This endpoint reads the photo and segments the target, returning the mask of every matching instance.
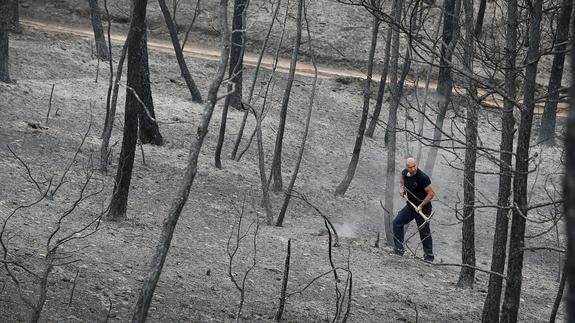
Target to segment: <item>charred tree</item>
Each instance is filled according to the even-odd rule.
[[[124,62],[126,56],[129,37],[129,34],[124,44],[121,51],[118,63],[116,75],[114,82],[110,86],[108,96],[111,96],[109,106],[104,124],[104,129],[102,135],[102,143],[100,153],[101,154],[100,167],[101,171],[106,171],[109,163],[109,159],[111,152],[109,148],[109,143],[115,118],[119,88],[119,84],[121,79]]]
[[[227,22],[227,0],[220,0],[220,6],[219,15],[222,38],[222,49],[217,72],[209,87],[207,101],[204,106],[204,111],[188,156],[188,162],[183,180],[182,180],[174,198],[168,214],[163,223],[161,234],[150,263],[149,269],[139,291],[137,300],[132,315],[132,322],[144,322],[146,318],[148,311],[170,247],[174,232],[182,210],[186,203],[198,169],[198,157],[203,144],[204,139],[207,133],[214,107],[217,101],[217,93],[225,73],[229,55],[229,32]]]
[[[230,105],[237,109],[242,109],[241,102],[242,104],[243,72],[243,61],[245,41],[246,15],[249,0],[234,0],[234,9],[232,23],[232,32],[231,39],[232,43],[231,48],[229,65],[230,77],[230,81],[234,85],[235,89],[230,96]]]
[[[335,191],[335,195],[344,195],[348,188],[354,176],[358,164],[366,126],[367,122],[371,92],[371,85],[373,70],[373,63],[375,51],[377,43],[377,38],[380,22],[379,17],[374,13],[372,25],[372,34],[367,65],[367,70],[366,75],[367,77],[363,92],[363,105],[360,123],[356,136],[355,144],[350,162],[344,178],[337,187]],[[380,0],[372,0],[372,5],[379,10],[380,6]]]
[[[540,27],[542,15],[542,0],[533,0],[530,22],[529,43],[527,53],[523,105],[518,132],[518,139],[516,151],[516,161],[515,174],[513,180],[513,200],[514,204],[511,227],[507,273],[508,280],[506,286],[501,318],[502,323],[516,322],[519,310],[522,278],[524,247],[525,230],[528,207],[527,202],[527,184],[529,169],[529,151],[533,116],[535,104],[535,91],[538,61],[540,57],[539,52],[539,45],[541,32]]]
[[[430,176],[432,175],[436,160],[441,139],[444,120],[449,106],[451,102],[451,98],[453,86],[453,82],[451,70],[451,62],[453,54],[459,35],[459,25],[458,23],[461,0],[444,0],[443,18],[444,24],[442,35],[442,44],[440,54],[440,59],[437,92],[438,111],[436,119],[432,145],[429,151],[424,170]]]
[[[20,31],[18,8],[18,0],[5,0],[0,3],[0,82],[4,82],[7,83],[12,82],[9,71],[9,33],[12,32],[19,33]]]
[[[477,145],[478,108],[476,98],[476,91],[471,76],[473,72],[474,42],[473,15],[473,0],[463,0],[465,33],[464,54],[465,85],[468,103],[466,119],[465,136],[466,144],[464,166],[464,181],[463,185],[464,195],[463,220],[462,227],[462,264],[467,265],[461,267],[460,275],[456,286],[464,288],[472,288],[474,284],[476,259],[475,254],[475,174],[476,165]]]
[[[486,8],[486,6],[487,0],[480,0],[480,2],[478,10],[474,32],[476,38],[480,38],[482,33]]]
[[[544,111],[541,119],[539,141],[546,144],[552,144],[555,142],[556,116],[563,75],[564,63],[567,50],[567,44],[569,37],[569,29],[571,13],[573,8],[573,0],[563,0],[558,19],[555,38],[554,55],[547,90],[548,96],[544,107]]]
[[[142,88],[139,96],[143,103],[142,108],[138,115],[138,132],[140,141],[144,144],[163,145],[163,139],[159,129],[157,121],[155,119],[155,115],[152,94],[150,83],[150,76],[148,60],[147,39],[147,34],[145,30],[141,39],[142,43],[140,47],[142,59],[142,65],[140,65],[140,73],[142,82]]]
[[[565,143],[565,166],[566,172],[563,183],[564,207],[564,212],[566,219],[567,243],[567,263],[566,267],[568,291],[567,292],[567,321],[572,323],[575,319],[575,85],[575,64],[571,64],[570,108],[567,120]],[[571,57],[575,57],[575,38],[571,38]],[[575,24],[571,24],[571,33],[575,36]]]
[[[397,77],[398,71],[399,45],[399,24],[401,20],[402,6],[403,2],[400,0],[395,0],[393,5],[394,11],[394,35],[391,58],[391,82],[390,84],[391,100],[386,131],[387,142],[386,189],[384,205],[384,209],[389,210],[393,210],[394,199],[393,196],[396,191],[395,180],[397,176],[395,168],[396,153],[397,121],[397,113],[401,100],[403,92],[405,80],[410,69],[411,63],[412,34],[414,29],[414,23],[419,2],[416,3],[410,16],[410,27],[407,35],[408,39],[408,44],[405,53],[399,81]],[[384,218],[386,238],[386,244],[392,246],[394,238],[392,230],[392,221],[393,215],[386,211]]]
[[[125,110],[123,137],[122,145],[112,198],[110,204],[109,211],[107,218],[111,220],[121,220],[126,218],[126,211],[136,146],[138,130],[138,118],[143,109],[138,98],[144,98],[144,94],[146,82],[149,86],[149,80],[146,75],[142,75],[146,58],[143,54],[148,52],[141,47],[146,45],[146,25],[145,21],[146,15],[147,0],[133,1],[132,18],[130,28],[130,36],[128,42],[127,84]]]
[[[98,58],[104,61],[108,61],[110,58],[109,52],[104,33],[102,24],[97,0],[88,0],[89,6],[90,8],[91,22],[94,32],[95,41],[96,49],[96,53]]]
[[[513,144],[514,140],[513,131],[515,124],[515,119],[513,115],[514,103],[511,99],[516,97],[516,81],[517,77],[516,64],[517,32],[518,19],[517,14],[517,0],[508,0],[507,5],[506,42],[505,47],[505,96],[501,122],[502,126],[500,152],[498,204],[492,252],[491,271],[502,274],[504,273],[507,248],[508,228],[510,209],[510,199],[511,193]],[[500,275],[490,274],[488,289],[482,312],[482,323],[499,323],[499,317],[503,279]]]
[[[285,128],[287,113],[291,91],[294,79],[297,62],[301,42],[302,26],[302,22],[303,0],[299,0],[298,5],[296,23],[297,28],[294,39],[289,72],[280,112],[280,119],[279,123],[271,169],[273,180],[273,185],[272,187],[273,191],[278,192],[282,190],[282,153],[283,139]]]
[[[174,22],[171,17],[169,10],[164,0],[158,0],[165,21],[167,26],[174,49],[180,70],[182,77],[183,75],[184,80],[194,102],[203,103],[202,99],[201,94],[197,86],[192,78],[183,55],[182,47],[179,42],[176,27]]]
[[[229,69],[229,83],[227,88],[228,94],[223,105],[220,125],[220,129],[215,154],[215,164],[216,168],[221,169],[221,154],[225,136],[228,110],[230,105],[238,109],[243,110],[242,101],[242,81],[243,59],[245,41],[244,30],[248,1],[246,0],[235,0],[234,5],[234,12],[232,29],[230,58]]]
[[[373,138],[374,132],[380,115],[383,102],[383,98],[385,91],[387,77],[389,70],[390,53],[391,45],[392,28],[388,28],[386,36],[384,54],[384,58],[382,72],[378,89],[378,91],[373,113],[368,127],[365,133],[366,137]]]

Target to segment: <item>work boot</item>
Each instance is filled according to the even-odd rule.
[[[394,249],[392,253],[392,254],[400,256],[403,256],[404,254],[404,250],[395,248]]]
[[[434,255],[430,254],[432,255],[429,254],[425,254],[424,257],[424,261],[432,263],[433,261],[434,263]]]

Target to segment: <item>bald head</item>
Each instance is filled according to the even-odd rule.
[[[416,174],[418,169],[416,161],[413,157],[410,157],[406,159],[406,168],[410,176],[412,176]]]

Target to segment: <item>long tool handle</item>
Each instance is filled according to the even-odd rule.
[[[404,194],[402,197],[415,209],[417,209],[417,206],[413,203],[407,198],[406,198]],[[425,220],[423,221],[428,221],[429,217],[425,215],[422,211],[419,211],[418,214]]]

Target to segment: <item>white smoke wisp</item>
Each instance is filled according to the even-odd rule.
[[[350,222],[345,222],[341,224],[333,225],[335,226],[339,236],[342,237],[353,238],[355,237],[357,228],[355,224]]]

